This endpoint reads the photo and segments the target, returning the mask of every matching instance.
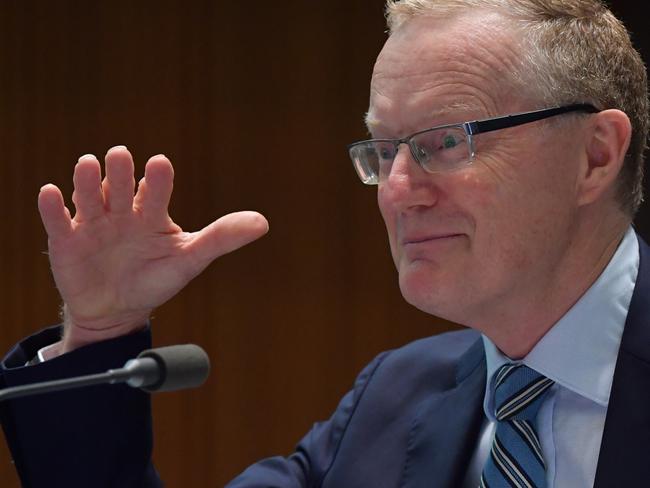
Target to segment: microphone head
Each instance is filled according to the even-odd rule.
[[[170,391],[200,386],[208,377],[210,370],[210,361],[206,352],[199,346],[192,344],[176,345],[146,350],[139,354],[137,358],[153,358],[158,365],[160,374],[158,381],[141,389],[149,392]]]

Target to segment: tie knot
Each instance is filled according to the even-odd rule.
[[[525,365],[506,364],[497,371],[494,381],[494,390],[496,417],[498,421],[507,420],[534,420],[545,395],[554,382]]]

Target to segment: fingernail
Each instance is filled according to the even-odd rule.
[[[110,148],[109,151],[116,150],[128,150],[126,146],[124,145],[117,145]]]
[[[96,159],[96,156],[92,154],[88,153],[81,156],[78,160],[79,161],[81,161],[87,159]]]

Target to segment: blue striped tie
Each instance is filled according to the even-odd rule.
[[[554,382],[524,365],[505,364],[497,371],[494,380],[494,393],[497,425],[492,447],[481,476],[480,488],[546,488],[545,464],[535,426],[535,419],[544,397]]]

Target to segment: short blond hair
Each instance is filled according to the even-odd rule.
[[[648,93],[646,69],[640,55],[633,46],[626,28],[600,0],[387,0],[386,13],[389,32],[394,32],[410,18],[424,16],[442,17],[465,13],[470,9],[485,9],[494,11],[515,22],[512,27],[523,34],[521,69],[519,80],[523,87],[534,87],[534,95],[546,104],[590,103],[601,109],[615,108],[624,111],[630,119],[632,127],[631,140],[618,181],[617,196],[622,209],[630,216],[634,215],[643,200],[644,153],[646,146],[649,121],[648,112]]]

